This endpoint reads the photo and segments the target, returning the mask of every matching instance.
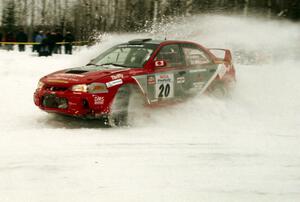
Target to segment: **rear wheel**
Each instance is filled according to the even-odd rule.
[[[210,96],[217,98],[225,98],[230,96],[230,92],[232,89],[230,88],[233,88],[234,84],[230,82],[231,83],[226,83],[223,81],[214,81],[208,89],[208,92]]]

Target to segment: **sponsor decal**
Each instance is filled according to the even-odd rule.
[[[103,105],[104,103],[104,97],[98,96],[94,96],[94,104],[97,105]]]
[[[147,82],[149,85],[153,85],[156,84],[156,81],[154,76],[148,76],[147,81]]]
[[[157,83],[160,84],[158,83],[172,82],[173,80],[173,74],[161,74],[160,76],[159,74],[156,78],[156,83]]]
[[[118,80],[114,80],[106,83],[106,86],[109,88],[114,86],[119,85],[123,83],[123,80],[121,79],[116,79]]]
[[[115,74],[117,75],[113,75],[112,74],[111,79],[115,80],[118,79],[123,79],[124,75],[123,77],[123,74]]]
[[[185,83],[185,77],[177,77],[177,84],[180,84]]]

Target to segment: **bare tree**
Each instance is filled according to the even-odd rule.
[[[146,27],[150,27],[165,21],[174,16],[187,16],[200,13],[221,12],[230,13],[240,13],[246,17],[250,15],[254,12],[259,12],[269,18],[274,17],[288,17],[294,19],[300,19],[300,0],[0,0],[0,8],[1,27],[5,26],[4,14],[7,15],[7,4],[14,2],[14,12],[10,14],[14,19],[14,24],[19,27],[23,27],[31,35],[36,29],[60,30],[64,33],[67,29],[72,31],[81,39],[87,39],[96,32],[119,31],[133,31],[142,30]]]

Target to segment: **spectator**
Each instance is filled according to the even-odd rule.
[[[45,49],[46,49],[45,44],[46,37],[43,32],[44,31],[40,31],[38,35],[35,38],[35,42],[40,44],[37,45],[37,52],[39,53],[39,57],[40,56],[44,55]]]
[[[20,30],[17,35],[16,37],[16,41],[19,42],[26,42],[28,41],[28,37],[26,33],[22,30]],[[23,44],[19,44],[18,47],[19,51],[21,52],[25,51],[25,45]]]
[[[49,47],[49,38],[48,38],[50,34],[50,32],[47,32],[47,33],[42,40],[39,53],[39,56],[47,56],[51,55]]]
[[[36,38],[39,33],[36,31],[35,30],[32,36],[32,42],[36,42]],[[32,52],[33,52],[37,51],[38,53],[38,45],[33,45],[32,48]]]
[[[49,49],[48,55],[52,55],[53,52],[56,45],[56,34],[55,32],[51,32],[50,34],[50,31],[47,35],[47,41],[48,51]]]
[[[56,32],[55,38],[56,46],[54,50],[54,54],[55,53],[61,54],[62,52],[62,45],[60,44],[56,44],[62,42],[63,42],[63,36],[60,32]]]
[[[5,37],[4,41],[7,42],[15,42],[14,34],[12,32],[8,32],[5,36]],[[13,44],[8,44],[7,43],[6,48],[8,51],[13,50]]]
[[[65,43],[66,41],[65,48],[65,54],[72,54],[72,44],[75,40],[75,37],[70,33],[72,32],[67,31],[67,33],[64,38]]]

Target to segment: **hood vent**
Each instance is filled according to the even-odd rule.
[[[89,71],[83,70],[71,70],[64,73],[71,74],[82,74],[87,72]]]

